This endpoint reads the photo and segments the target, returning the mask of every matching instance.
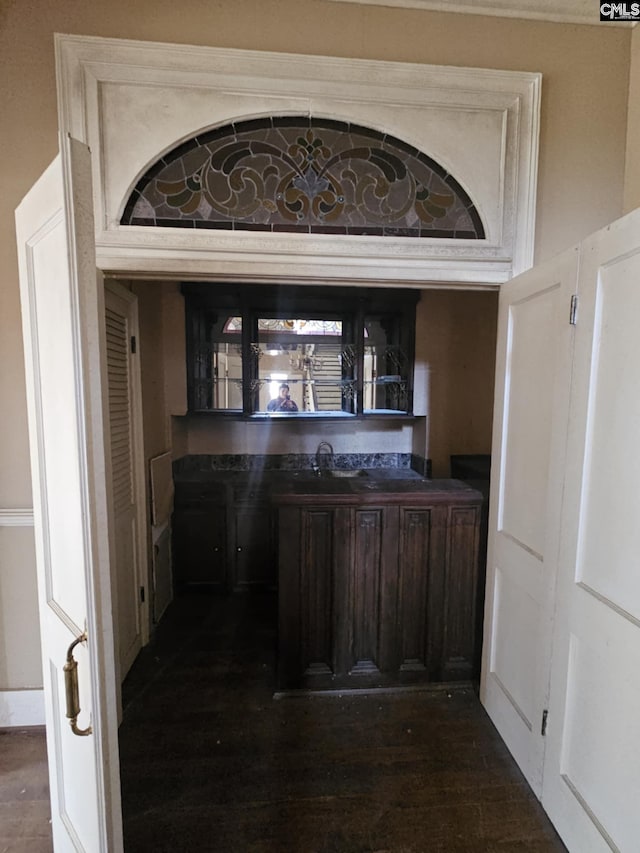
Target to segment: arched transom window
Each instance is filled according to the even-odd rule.
[[[120,222],[124,225],[179,227],[275,232],[291,232],[429,238],[483,239],[486,233],[474,204],[455,178],[433,159],[397,138],[359,125],[325,119],[301,117],[274,117],[235,123],[203,133],[167,153],[146,172],[131,193]]]

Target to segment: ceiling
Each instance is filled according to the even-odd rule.
[[[459,2],[455,0],[336,0],[340,2],[345,2],[414,8],[430,11],[437,11],[506,17],[581,24],[597,24],[601,26],[612,26],[609,22],[600,24],[599,15],[599,0],[563,0],[562,4],[554,0],[463,0]],[[625,23],[617,25],[634,26],[634,24]]]

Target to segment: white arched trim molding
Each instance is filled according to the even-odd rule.
[[[536,74],[173,45],[61,35],[56,37],[60,129],[89,145],[92,153],[97,257],[100,268],[111,275],[165,276],[268,282],[376,283],[423,286],[433,283],[495,286],[532,265],[533,249],[541,76]],[[412,145],[448,169],[475,202],[486,228],[484,240],[385,238],[357,235],[235,233],[119,225],[122,208],[140,175],[165,152],[209,127],[271,115],[311,115],[374,127]]]

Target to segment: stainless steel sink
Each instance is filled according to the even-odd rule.
[[[328,477],[341,478],[355,478],[368,476],[368,472],[363,469],[328,469],[322,473]]]

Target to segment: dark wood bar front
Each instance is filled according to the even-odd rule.
[[[271,493],[278,514],[279,620],[278,657],[278,689],[338,690],[473,681],[478,674],[477,620],[479,547],[482,494],[456,480],[384,479],[366,476],[341,479],[326,477],[282,484]]]

